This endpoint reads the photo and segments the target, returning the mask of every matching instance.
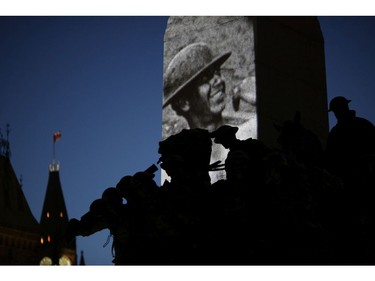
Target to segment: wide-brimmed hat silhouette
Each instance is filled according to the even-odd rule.
[[[216,130],[210,133],[210,137],[213,138],[215,143],[221,143],[224,139],[224,141],[230,139],[231,139],[236,136],[237,130],[238,132],[238,127],[234,127],[227,125],[223,125]]]
[[[175,96],[202,74],[210,69],[219,67],[228,59],[232,52],[228,52],[214,57],[208,45],[202,42],[191,44],[185,47],[175,55],[169,64],[164,75],[164,99],[163,108],[167,106]]]

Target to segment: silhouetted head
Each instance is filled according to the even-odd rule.
[[[177,179],[181,178],[188,167],[187,168],[186,163],[184,160],[180,155],[176,154],[175,154],[170,155],[166,156],[168,157],[164,157],[164,159],[160,166],[161,166],[161,168],[165,170],[168,175],[169,176],[173,179],[177,178]]]
[[[244,152],[240,150],[239,150],[232,152],[228,153],[228,155],[225,161],[225,165],[226,177],[228,180],[232,180],[236,181],[245,179],[249,177],[249,173],[250,161],[249,156]]]
[[[72,241],[76,236],[80,235],[81,229],[81,224],[79,220],[75,218],[73,218],[69,220],[67,229],[66,234],[66,240],[68,241]]]
[[[348,105],[351,101],[342,96],[337,96],[330,101],[329,108],[328,112],[333,112],[338,120],[349,112],[349,105]]]
[[[160,155],[161,166],[172,178],[171,173],[175,175],[181,175],[180,171],[185,170],[184,175],[192,179],[195,178],[196,180],[209,177],[208,174],[212,149],[212,141],[207,130],[197,128],[195,129],[184,129],[179,133],[171,136],[159,143],[159,149],[158,151]]]
[[[110,206],[118,206],[122,204],[122,197],[121,193],[117,188],[113,187],[108,187],[102,194],[102,200],[107,204]]]
[[[128,200],[130,195],[134,193],[133,189],[135,188],[134,182],[133,180],[133,176],[127,175],[128,176],[124,176],[118,183],[117,182],[116,189],[118,189],[123,197]]]
[[[107,205],[103,199],[96,199],[91,203],[89,208],[90,212],[96,216],[101,216],[107,213],[108,211]]]
[[[147,191],[151,191],[159,187],[157,186],[156,182],[152,179],[154,178],[154,174],[152,174],[142,171],[139,172],[135,173],[133,176],[133,182],[137,188],[139,188],[144,189],[147,193]]]
[[[214,131],[210,133],[211,138],[214,138],[214,142],[220,144],[221,144],[226,148],[230,148],[231,145],[236,139],[237,141],[236,134],[238,130],[238,127],[234,127],[227,125],[223,125],[215,131]]]
[[[279,135],[277,139],[277,141],[281,146],[283,149],[292,150],[299,146],[300,140],[301,142],[301,138],[304,134],[305,130],[301,123],[301,116],[300,112],[297,111],[294,116],[293,120],[286,120],[282,125],[274,124],[274,126],[279,133]]]

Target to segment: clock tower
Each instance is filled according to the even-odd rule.
[[[60,165],[53,160],[53,163],[49,165],[49,177],[40,222],[40,228],[41,232],[40,239],[40,253],[39,258],[41,265],[77,265],[76,244],[76,240],[68,241],[65,239],[65,235],[68,225],[69,220],[61,185],[59,173]]]

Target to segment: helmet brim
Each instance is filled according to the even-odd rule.
[[[179,93],[196,79],[202,74],[212,67],[215,67],[220,66],[228,59],[231,54],[231,52],[227,52],[223,54],[214,58],[210,63],[206,64],[203,68],[198,71],[174,91],[164,100],[163,107],[164,108],[170,104],[173,98],[175,98]]]

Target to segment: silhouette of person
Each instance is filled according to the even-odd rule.
[[[284,152],[289,154],[302,164],[309,166],[321,166],[323,163],[323,154],[324,154],[322,145],[316,134],[315,134],[310,130],[304,127],[301,123],[301,113],[297,111],[294,116],[293,120],[286,120],[281,126],[274,123],[274,127],[279,131],[279,135],[277,141],[281,147]]]
[[[158,262],[158,257],[159,253],[157,248],[158,244],[157,242],[158,232],[156,224],[158,216],[156,197],[156,193],[159,188],[153,179],[154,175],[143,171],[136,173],[132,176],[127,175],[120,180],[116,186],[127,202],[124,208],[125,210],[123,219],[126,224],[128,235],[122,244],[123,258],[124,263],[129,264],[154,264]]]
[[[122,202],[122,196],[119,190],[114,187],[109,187],[102,192],[102,197],[93,201],[90,205],[89,211],[80,218],[80,220],[74,218],[69,221],[68,229],[70,237],[79,236],[89,236],[104,229],[110,229],[110,235],[113,236],[112,253],[114,258],[113,263],[116,265],[126,264],[128,260],[127,253],[124,249],[126,248],[129,234],[129,229],[127,221],[123,219],[127,217],[125,214],[126,213],[125,206]]]
[[[369,259],[368,253],[364,253],[364,249],[374,249],[374,243],[369,237],[373,236],[375,223],[375,211],[373,200],[375,193],[374,187],[375,185],[374,169],[375,165],[375,128],[372,122],[364,118],[357,117],[355,110],[350,110],[349,103],[352,101],[342,96],[337,96],[330,101],[329,108],[329,112],[333,112],[337,120],[337,124],[331,129],[328,136],[326,149],[329,171],[343,179],[344,187],[344,193],[343,198],[345,206],[346,226],[346,235],[344,239],[348,237],[346,251],[348,253],[346,258],[351,262],[358,262],[362,259]]]
[[[367,157],[375,154],[375,129],[373,124],[365,118],[357,117],[355,111],[349,109],[349,104],[351,100],[349,100],[341,96],[337,96],[330,101],[329,112],[333,112],[337,120],[337,124],[330,130],[327,141],[326,150],[330,171],[343,176],[351,174],[359,167],[358,164],[363,162]]]
[[[265,157],[270,151],[267,146],[260,141],[256,139],[250,138],[244,139],[246,140],[241,140],[236,137],[236,133],[238,132],[238,127],[235,127],[227,125],[224,125],[209,134],[213,138],[215,143],[220,144],[226,149],[230,149],[228,153],[227,158],[229,158],[231,153],[238,151],[245,153],[249,159],[249,164],[248,166],[252,174],[258,174],[254,171],[260,171],[260,163],[263,157]]]
[[[213,138],[215,143],[221,144],[225,148],[233,151],[236,150],[241,150],[248,154],[249,157],[257,157],[257,159],[265,156],[270,150],[260,141],[256,139],[250,138],[244,139],[246,140],[241,140],[236,137],[236,133],[238,132],[238,127],[231,126],[227,125],[224,125],[216,130],[210,133],[211,138]]]
[[[169,262],[173,264],[186,264],[201,263],[209,258],[203,250],[208,235],[206,226],[207,198],[210,186],[209,167],[212,141],[207,130],[196,128],[197,129],[182,130],[179,134],[173,135],[159,143],[160,165],[171,178],[161,186],[159,196],[162,202],[162,209],[166,223],[172,226],[173,232],[166,233],[168,240],[165,240],[167,247],[164,248],[163,254],[170,257]]]
[[[210,183],[210,178],[208,174],[212,142],[208,130],[197,128],[195,129],[183,129],[180,133],[173,135],[159,143],[159,150],[161,166],[171,177],[171,182],[187,183],[196,182],[200,182],[208,184]]]
[[[104,190],[102,197],[93,201],[90,205],[89,211],[80,218],[80,220],[74,218],[69,221],[67,235],[67,239],[71,240],[74,236],[89,236],[104,229],[110,229],[110,236],[113,236],[112,253],[114,258],[113,263],[117,265],[144,264],[157,263],[157,253],[155,250],[157,231],[155,224],[158,213],[156,209],[155,194],[158,187],[153,179],[154,173],[157,169],[156,165],[152,165],[147,170],[130,175],[125,176],[117,183],[116,187],[110,187]],[[123,204],[123,198],[126,198],[126,204]]]

